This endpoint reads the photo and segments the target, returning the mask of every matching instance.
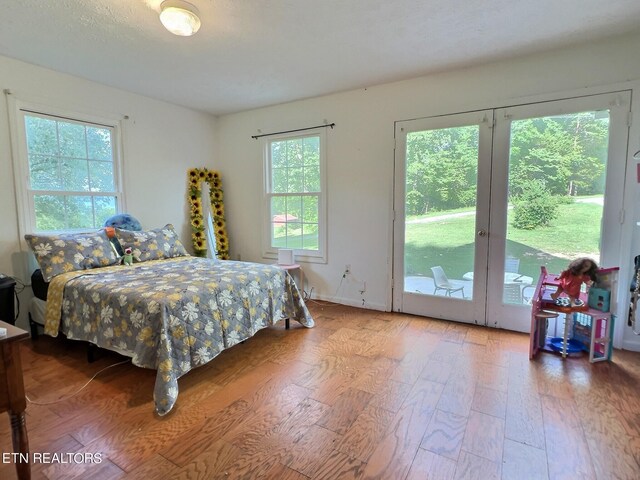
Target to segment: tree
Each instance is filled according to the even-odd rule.
[[[609,119],[607,112],[582,112],[576,113],[512,121],[511,126],[511,137],[509,167],[509,197],[521,195],[533,180],[542,180],[550,196],[568,195],[571,184],[580,195],[603,194],[607,155]],[[476,199],[479,130],[477,126],[456,127],[412,132],[407,135],[406,166],[406,214],[411,215],[421,215],[428,212],[474,206]]]
[[[438,211],[470,206],[475,203],[477,176],[477,166],[478,130],[477,126],[469,126],[414,132],[407,135],[406,192],[411,201],[407,207],[407,214],[423,214],[430,210]]]
[[[28,152],[30,190],[34,192],[34,204],[37,230],[61,230],[69,228],[81,228],[94,227],[102,224],[106,218],[116,213],[116,198],[112,193],[115,189],[111,129],[37,116],[25,115],[25,127]],[[92,196],[88,192],[105,192],[105,196]]]
[[[511,130],[510,181],[510,194],[520,194],[524,187],[534,179],[544,180],[548,191],[554,195],[564,195],[568,193],[570,184],[574,184],[581,195],[603,193],[604,187],[604,176],[607,154],[608,118],[597,118],[598,111],[514,121]]]
[[[551,195],[543,180],[535,179],[524,186],[522,192],[513,198],[513,219],[512,224],[515,228],[528,230],[532,230],[538,227],[546,226],[558,216],[558,203],[555,198]]]

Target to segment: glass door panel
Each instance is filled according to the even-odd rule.
[[[407,134],[405,211],[404,286],[405,291],[430,295],[454,297],[469,301],[473,298],[472,284],[474,259],[479,126],[473,125],[412,132]]]
[[[528,301],[526,285],[530,285],[533,278],[537,278],[542,264],[551,272],[561,272],[569,262],[579,257],[587,256],[600,263],[600,244],[609,138],[609,110],[591,111],[517,120],[511,123],[509,161],[509,189],[505,257],[513,266],[504,270],[520,275],[509,280],[505,278],[504,295],[506,300],[508,290],[513,288],[512,283],[520,283],[524,294],[509,298],[509,303],[522,304]]]
[[[497,110],[493,161],[490,257],[494,259],[489,268],[489,283],[501,286],[500,292],[488,292],[488,324],[514,330],[529,331],[530,299],[543,264],[549,272],[560,273],[573,259],[588,256],[601,266],[615,266],[619,264],[618,252],[621,230],[618,213],[622,207],[622,187],[624,183],[627,129],[626,120],[630,105],[628,92],[612,93]]]
[[[484,322],[486,275],[474,275],[476,271],[486,272],[487,247],[488,191],[486,187],[489,168],[479,168],[480,163],[490,161],[490,111],[398,123],[396,135],[399,147],[396,152],[396,219],[395,240],[402,248],[396,249],[394,277],[402,280],[394,289],[394,305],[405,312],[448,318],[454,310],[457,320],[468,322]]]

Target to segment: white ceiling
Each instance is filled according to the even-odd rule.
[[[190,0],[199,9],[203,27],[194,37],[177,37],[164,30],[158,18],[160,0],[0,0],[0,54],[217,115],[414,77],[430,73],[556,48],[640,29],[640,0]]]

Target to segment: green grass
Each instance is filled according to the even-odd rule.
[[[521,258],[519,272],[536,279],[539,274],[541,265],[545,265],[550,272],[559,272],[565,268],[569,262],[569,257],[575,254],[597,256],[599,247],[602,206],[588,203],[574,203],[559,205],[559,216],[550,226],[531,230],[517,230],[508,223],[507,247],[507,255]],[[406,225],[405,240],[405,269],[408,276],[418,274],[431,276],[431,266],[441,265],[450,278],[461,278],[463,274],[473,270],[473,263],[475,232],[475,215],[465,217],[453,218],[431,223]]]
[[[284,236],[276,236],[272,241],[273,247],[278,248],[304,249],[311,250],[318,250],[319,241],[317,233],[311,233],[313,234],[289,236],[288,239]]]
[[[508,219],[507,248],[507,256],[521,258],[519,272],[536,279],[540,271],[540,265],[545,265],[550,272],[559,272],[568,266],[569,258],[578,254],[598,257],[602,209],[600,205],[585,203],[572,203],[559,205],[559,216],[550,226],[531,230],[520,230],[512,228]],[[475,215],[446,219],[431,223],[410,223],[406,225],[405,252],[405,268],[408,275],[422,275],[431,276],[431,266],[441,265],[450,278],[461,278],[463,274],[473,270],[473,262],[475,234]],[[277,236],[274,240],[275,247],[302,248],[318,249],[318,234],[314,233],[303,236],[299,235],[290,236],[288,240],[283,236]],[[456,209],[450,211],[433,213],[425,216],[407,218],[407,222],[412,219],[427,218],[473,210],[467,209]]]
[[[457,213],[473,211],[475,209],[468,207],[464,207],[460,208],[447,210],[433,211],[426,214],[420,215],[406,215],[406,221],[410,221],[416,219],[428,218]]]

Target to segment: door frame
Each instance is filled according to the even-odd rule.
[[[608,109],[610,114],[603,220],[601,227],[600,267],[608,267],[619,266],[619,252],[622,235],[620,212],[623,207],[624,191],[620,186],[624,185],[626,173],[626,157],[628,138],[628,113],[630,109],[631,91],[614,92],[569,98],[496,109],[495,119],[492,172],[492,180],[496,180],[492,187],[491,211],[489,232],[495,233],[490,243],[488,280],[489,284],[496,284],[499,280],[504,262],[507,228],[507,205],[511,123],[516,120],[558,115],[577,112]],[[530,307],[505,304],[502,301],[502,292],[490,291],[487,303],[488,325],[528,333],[530,329]]]
[[[510,135],[510,122],[520,112],[552,105],[566,104],[568,111],[585,111],[588,107],[581,106],[578,110],[569,107],[575,104],[594,103],[597,109],[602,107],[601,98],[608,98],[611,115],[609,146],[605,192],[606,197],[603,214],[605,223],[602,227],[602,241],[606,248],[602,250],[601,266],[616,266],[627,259],[621,255],[620,247],[625,243],[622,235],[629,228],[624,226],[625,188],[613,187],[614,180],[627,186],[627,172],[632,87],[626,84],[619,89],[604,90],[594,89],[593,93],[582,95],[569,95],[543,99],[527,98],[528,102],[482,110],[450,114],[414,120],[396,121],[395,126],[393,238],[392,245],[392,311],[406,311],[402,297],[404,288],[404,249],[401,256],[397,251],[397,245],[404,245],[405,148],[406,142],[399,141],[402,127],[414,122],[451,118],[455,116],[490,112],[493,117],[490,128],[496,127],[501,131],[494,132],[491,144],[490,176],[502,176],[490,188],[490,203],[492,210],[487,230],[490,234],[502,230],[503,236],[498,240],[492,240],[487,260],[487,274],[483,288],[482,281],[474,282],[474,292],[486,289],[486,282],[493,282],[503,273],[506,236],[506,206],[509,143],[504,141],[498,146],[498,137],[505,135],[505,124]],[[508,318],[523,307],[512,307],[502,304],[502,291],[488,294],[486,300],[485,321],[474,320],[475,323],[526,332],[530,329],[529,315],[517,314],[517,323],[491,322],[491,318]],[[447,318],[453,313],[450,308],[444,313],[438,308],[424,316]],[[617,128],[613,128],[614,112],[625,114],[616,115]],[[618,313],[623,310],[620,304],[624,304],[626,298],[620,298]],[[477,184],[481,184],[480,175],[483,168],[479,167]],[[621,158],[615,165],[609,166],[614,158]],[[478,271],[478,255],[476,255],[474,269]],[[539,115],[541,116],[561,114],[561,111]],[[482,223],[477,221],[476,232]],[[608,169],[614,168],[613,175]]]
[[[479,126],[478,172],[477,185],[490,185],[489,179],[491,175],[491,170],[480,168],[484,158],[484,163],[490,162],[492,145],[493,109],[395,122],[395,137],[396,141],[394,175],[394,196],[393,251],[392,310],[437,318],[447,319],[456,316],[458,322],[484,324],[486,313],[486,277],[474,279],[474,297],[470,301],[452,297],[435,296],[404,291],[404,266],[406,158],[406,135],[413,132],[474,125]],[[488,231],[490,191],[477,189],[477,202],[475,232]],[[488,236],[479,236],[476,232],[475,237],[474,271],[486,270],[488,247]],[[423,301],[428,297],[429,313],[425,311]],[[397,250],[395,245],[403,245],[402,253]],[[484,295],[476,295],[476,289]]]

